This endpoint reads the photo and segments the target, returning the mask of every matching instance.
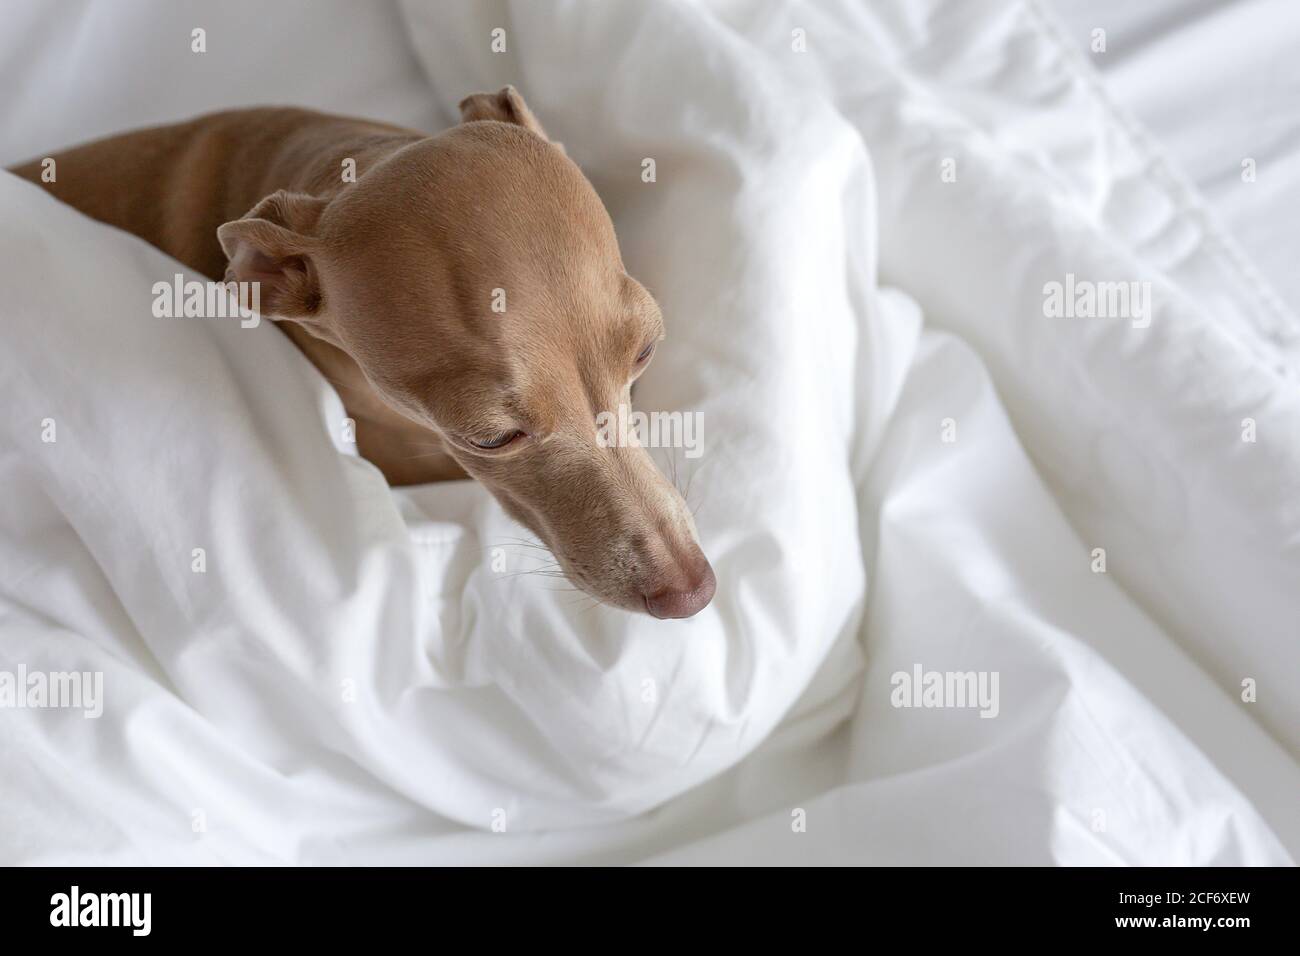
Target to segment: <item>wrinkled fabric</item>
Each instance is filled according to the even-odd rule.
[[[397,86],[420,84],[440,117],[468,92],[512,83],[595,184],[613,214],[628,267],[662,304],[669,335],[638,387],[638,407],[702,415],[704,456],[672,455],[720,583],[711,607],[685,623],[627,615],[548,588],[513,522],[471,482],[392,490],[346,440],[339,398],[278,330],[229,321],[153,318],[150,288],[182,268],[139,241],[92,222],[12,177],[0,177],[0,407],[0,669],[102,671],[105,713],[0,708],[0,860],[7,862],[440,862],[1291,863],[1300,845],[1300,696],[1285,675],[1300,673],[1300,328],[1182,182],[1134,131],[1035,3],[410,3],[374,35],[405,37]],[[1150,319],[1047,317],[1044,287],[1067,277],[1152,283]],[[997,711],[899,706],[897,675],[919,671],[997,674]]]

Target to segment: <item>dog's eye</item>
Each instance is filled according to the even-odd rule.
[[[518,430],[512,430],[504,433],[486,442],[479,442],[472,439],[467,439],[471,445],[481,449],[489,450],[501,448],[524,436],[525,432]]]
[[[653,342],[645,347],[636,358],[635,363],[639,365],[645,363],[653,353],[655,349],[655,343]]]

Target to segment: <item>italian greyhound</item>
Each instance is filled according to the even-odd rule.
[[[603,603],[664,618],[690,617],[710,603],[716,584],[685,501],[639,444],[599,441],[596,416],[630,404],[631,385],[649,364],[665,329],[657,302],[625,270],[611,220],[592,186],[559,145],[552,143],[516,89],[463,99],[460,123],[434,137],[389,125],[290,108],[241,109],[114,136],[55,154],[56,181],[43,183],[39,159],[11,170],[95,219],[133,233],[207,277],[258,285],[260,305],[339,392],[356,428],[357,450],[397,486],[472,476],[486,486],[509,514],[539,536],[570,580]]]

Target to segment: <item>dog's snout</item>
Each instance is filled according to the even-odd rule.
[[[716,588],[716,577],[707,559],[700,555],[697,562],[683,572],[674,582],[645,595],[646,608],[651,615],[660,619],[673,619],[690,617],[704,608],[713,598]]]

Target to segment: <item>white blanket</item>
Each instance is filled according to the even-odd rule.
[[[587,605],[531,576],[520,533],[480,486],[464,483],[393,492],[344,440],[339,398],[275,328],[152,316],[151,287],[181,268],[147,245],[88,220],[11,177],[0,177],[0,671],[103,673],[103,716],[68,709],[0,708],[0,862],[407,862],[739,861],[1003,863],[1284,863],[1300,853],[1300,641],[1300,325],[1264,288],[1186,188],[1105,99],[1033,3],[590,3],[404,3],[402,22],[443,117],[464,93],[513,82],[597,186],[615,218],[628,266],[662,302],[670,335],[637,394],[641,407],[700,411],[706,446],[690,495],[720,585],[713,605],[689,623],[669,624]],[[1045,316],[1045,284],[1067,280],[1152,282],[1150,320]],[[999,690],[990,707],[915,707],[902,689],[915,671],[977,674]]]
[[[1300,43],[1300,5],[1290,0],[1215,0],[1205,3],[1171,0],[1049,0],[1051,7],[1062,15],[1062,30],[1099,70],[1108,90],[1138,116],[1180,170],[1188,176],[1292,310],[1300,308],[1300,270],[1294,268],[1300,244],[1295,224],[1300,218],[1300,110],[1294,109],[1300,89],[1295,52]],[[1106,50],[1097,50],[1096,30],[1105,30]]]

